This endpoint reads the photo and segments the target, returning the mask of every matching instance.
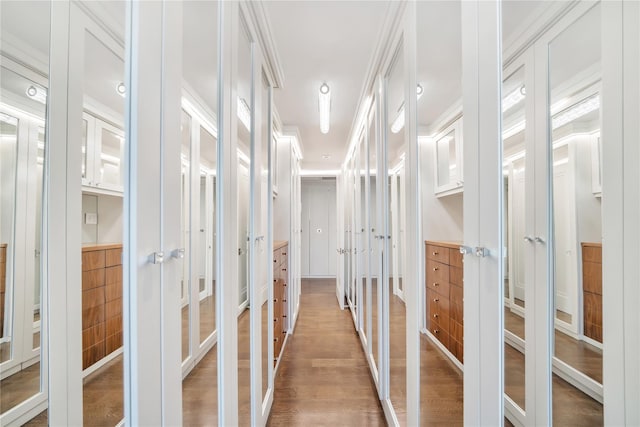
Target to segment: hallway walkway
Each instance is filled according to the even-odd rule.
[[[290,336],[275,382],[275,397],[268,426],[371,426],[386,425],[375,387],[372,381],[367,363],[349,311],[339,309],[335,291],[335,279],[303,279],[299,316],[294,334]]]

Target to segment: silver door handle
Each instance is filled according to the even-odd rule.
[[[531,243],[535,240],[530,236],[524,236],[524,241]]]
[[[534,238],[536,239],[534,239],[536,243],[541,244],[545,244],[545,240],[542,238],[538,236],[536,237]]]
[[[156,252],[152,253],[149,257],[149,261],[154,264],[160,264],[164,263],[164,252],[163,252],[159,251],[161,252]]]
[[[486,257],[490,255],[490,253],[489,249],[482,247],[476,247],[475,250],[475,255],[478,257],[482,257],[482,258]]]
[[[467,246],[460,246],[459,248],[459,252],[464,255],[471,254],[473,251],[471,247]]]
[[[172,251],[171,255],[173,258],[180,259],[184,259],[185,255],[185,248],[180,248],[173,251]]]

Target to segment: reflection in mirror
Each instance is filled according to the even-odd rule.
[[[249,153],[251,144],[252,90],[253,85],[252,72],[252,45],[248,31],[244,24],[242,15],[238,33],[237,76],[237,100],[238,109],[237,132],[239,155],[237,176],[238,182],[237,194],[238,224],[237,236],[239,261],[238,266],[239,305],[241,310],[238,320],[238,392],[239,426],[249,425],[251,420],[250,359],[250,341],[251,331],[250,327],[249,270],[248,256],[250,248],[253,253],[253,245],[249,243],[250,167]]]
[[[84,170],[82,184],[82,300],[83,415],[85,425],[116,425],[124,418],[123,347],[123,271],[122,266],[123,218],[123,171],[125,143],[124,134],[124,115],[126,90],[124,86],[125,72],[123,39],[123,31],[114,31],[118,38],[98,29],[103,23],[100,13],[91,17],[77,4],[78,12],[70,25],[83,35],[77,39],[82,61],[79,65],[72,61],[72,66],[82,66],[82,90],[83,116],[71,119],[75,125],[87,131],[76,144],[82,152]],[[112,12],[119,25],[124,25],[125,11],[123,3],[114,3]]]
[[[258,252],[257,275],[258,280],[256,282],[259,290],[261,310],[261,345],[262,401],[264,402],[270,384],[270,362],[269,351],[273,346],[273,341],[276,337],[269,340],[269,329],[273,327],[273,321],[269,321],[273,314],[274,301],[269,299],[269,290],[273,288],[273,280],[269,281],[269,269],[274,269],[273,252],[267,246],[269,241],[268,234],[268,228],[271,210],[269,206],[272,201],[272,193],[269,187],[269,179],[270,175],[269,160],[271,135],[269,134],[271,121],[270,112],[270,86],[267,78],[263,72],[261,76],[260,131],[259,139],[260,143],[259,150],[260,154],[259,171],[255,172],[259,174],[260,181],[259,191],[260,199],[258,204],[260,213],[257,217],[256,223],[257,227],[256,233],[256,251]]]
[[[400,424],[406,425],[406,308],[403,300],[393,285],[393,277],[390,271],[393,267],[391,250],[392,244],[396,239],[395,231],[391,225],[390,212],[391,208],[390,185],[390,167],[397,163],[404,149],[405,128],[404,87],[404,59],[402,43],[398,48],[391,70],[387,76],[386,103],[387,115],[389,122],[386,130],[387,138],[386,145],[382,148],[386,151],[387,165],[378,160],[382,173],[378,175],[378,218],[380,241],[380,247],[382,267],[379,277],[379,284],[386,287],[385,292],[388,292],[389,332],[389,375],[390,399]]]
[[[199,340],[201,344],[212,335],[215,329],[215,264],[215,227],[217,210],[215,205],[216,195],[216,168],[217,140],[210,132],[201,125],[199,130],[200,134],[200,186],[199,190],[200,200],[199,259],[198,265],[199,271],[199,297],[200,335]]]
[[[217,211],[216,198],[218,190],[217,127],[216,117],[218,85],[217,77],[218,65],[217,41],[219,28],[216,26],[219,2],[207,0],[182,2],[182,110],[181,117],[183,184],[183,225],[194,232],[190,234],[183,233],[182,248],[186,249],[185,258],[179,261],[183,263],[182,296],[182,359],[187,361],[183,366],[182,407],[183,425],[218,425],[218,394],[216,328],[216,292],[218,267],[216,262],[217,238],[216,227]],[[189,172],[191,158],[195,169]],[[188,252],[190,247],[195,249],[191,257]],[[189,287],[189,277],[193,280],[193,288]],[[194,240],[189,247],[190,235]],[[198,362],[194,367],[191,361]]]
[[[370,302],[368,297],[369,293],[366,281],[366,268],[368,251],[365,249],[366,245],[365,239],[366,221],[366,156],[365,138],[364,131],[358,144],[356,159],[356,168],[355,172],[356,180],[356,200],[355,213],[356,221],[354,234],[356,238],[355,248],[357,252],[357,286],[361,291],[361,320],[360,329],[368,344],[370,333],[368,319],[371,313]]]
[[[504,186],[503,205],[505,209],[503,229],[507,254],[504,264],[505,308],[505,331],[504,335],[505,345],[504,349],[505,355],[505,394],[517,405],[525,411],[525,356],[524,352],[525,326],[525,245],[532,244],[525,239],[525,196],[526,192],[525,179],[526,139],[525,108],[527,104],[525,80],[525,66],[522,66],[508,76],[503,83],[502,93],[503,129],[503,172]]]
[[[592,184],[599,179],[600,171],[598,154],[600,149],[600,91],[601,65],[600,6],[596,5],[561,33],[549,46],[549,71],[552,162],[549,166],[553,184],[552,202],[553,224],[552,244],[555,304],[555,332],[554,357],[564,363],[562,379],[555,377],[553,383],[553,423],[568,423],[577,410],[581,415],[581,423],[603,424],[602,394],[584,389],[581,385],[586,379],[602,384],[602,288],[607,285],[602,283],[602,200],[600,191]]]
[[[369,187],[368,192],[368,206],[366,207],[368,215],[368,221],[365,226],[368,237],[368,258],[367,263],[368,278],[368,289],[371,295],[371,348],[375,370],[379,370],[382,341],[380,337],[382,329],[382,287],[378,286],[378,276],[380,269],[378,246],[378,240],[375,238],[378,225],[377,220],[377,181],[376,177],[377,159],[377,150],[380,143],[379,135],[376,131],[376,123],[379,118],[377,110],[378,102],[372,102],[374,110],[370,115],[369,120],[369,124],[366,156],[368,156],[368,169],[367,174]],[[380,378],[378,371],[378,378]]]
[[[180,260],[181,266],[180,270],[181,274],[181,300],[182,309],[181,313],[182,349],[182,362],[188,359],[191,352],[191,301],[190,264],[189,260],[191,255],[189,251],[190,245],[190,232],[191,224],[190,217],[191,197],[190,199],[191,189],[190,169],[191,161],[192,131],[192,118],[182,109],[181,126],[181,212],[181,247],[185,248],[185,257]]]
[[[12,409],[24,413],[34,408],[32,397],[47,390],[47,376],[42,371],[41,335],[41,293],[47,281],[41,276],[42,227],[43,179],[44,157],[46,142],[44,134],[46,115],[48,81],[46,75],[48,71],[49,53],[50,4],[46,2],[1,2],[0,7],[0,158],[0,415]],[[22,42],[19,46],[14,41]]]
[[[422,243],[425,255],[422,261],[425,269],[422,306],[423,332],[420,337],[420,364],[425,368],[420,370],[420,419],[444,424],[457,425],[463,424],[463,382],[462,365],[464,361],[463,278],[463,264],[459,248],[464,236],[463,232],[462,85],[461,1],[416,2],[417,42],[416,70],[417,82],[417,119],[420,155],[420,180],[422,192]]]

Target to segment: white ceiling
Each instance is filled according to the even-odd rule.
[[[303,169],[338,169],[343,160],[348,144],[349,135],[369,63],[372,57],[389,5],[389,1],[268,1],[264,3],[284,72],[284,88],[275,90],[275,104],[283,124],[297,126],[300,132],[304,155]],[[323,81],[331,87],[331,124],[329,133],[325,135],[319,131],[318,90]],[[326,161],[321,157],[327,153],[332,157]]]
[[[371,59],[391,1],[364,0],[360,1],[300,0],[296,1],[265,1],[264,5],[285,76],[283,88],[275,90],[275,105],[284,124],[299,127],[304,151],[303,169],[337,169],[343,161],[353,120]],[[460,0],[421,2],[417,4],[418,37],[417,48],[418,81],[424,86],[425,92],[419,103],[419,124],[429,126],[461,98],[461,51]],[[211,111],[215,112],[217,95],[217,29],[211,24],[217,22],[216,2],[189,1],[184,4],[183,72],[185,80]],[[558,38],[551,47],[551,79],[554,87],[600,60],[599,45],[599,7]],[[49,3],[40,1],[9,2],[1,1],[2,34],[11,33],[47,62],[49,38]],[[122,52],[112,52],[92,37],[88,37],[84,92],[122,115],[124,102],[115,92],[115,84],[123,78]],[[507,40],[527,26],[549,3],[537,1],[505,0],[503,4],[503,39]],[[319,133],[318,88],[322,82],[327,82],[332,88],[331,131],[326,135]],[[124,3],[120,1],[90,2],[119,34],[124,26]],[[27,21],[35,24],[27,26],[19,24]],[[327,160],[322,158],[326,153],[332,157]]]

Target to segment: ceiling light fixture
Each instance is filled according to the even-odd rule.
[[[319,89],[319,105],[320,127],[320,131],[324,134],[328,134],[330,127],[330,121],[331,99],[331,94],[330,87],[326,83],[322,83]]]
[[[125,97],[126,93],[126,87],[123,82],[121,82],[116,85],[116,91],[120,96]]]
[[[398,114],[391,126],[392,133],[399,133],[405,125],[404,102],[403,102],[398,110]],[[424,93],[424,89],[422,85],[418,84],[416,89],[417,99],[418,101]]]
[[[524,99],[526,94],[526,90],[524,86],[521,86],[507,95],[502,101],[502,111],[503,113],[507,111],[519,103]]]
[[[323,160],[329,160],[331,157],[331,155],[327,154],[323,154],[322,157]]]
[[[598,94],[592,96],[553,116],[552,121],[552,128],[555,129],[573,121],[587,114],[600,108],[600,99]]]
[[[30,85],[26,90],[25,92],[28,97],[34,100],[43,104],[47,104],[46,103],[47,94],[45,90],[39,87],[32,85]]]
[[[240,120],[248,131],[250,132],[251,120],[251,111],[247,103],[244,98],[238,97],[237,102],[237,115]]]

